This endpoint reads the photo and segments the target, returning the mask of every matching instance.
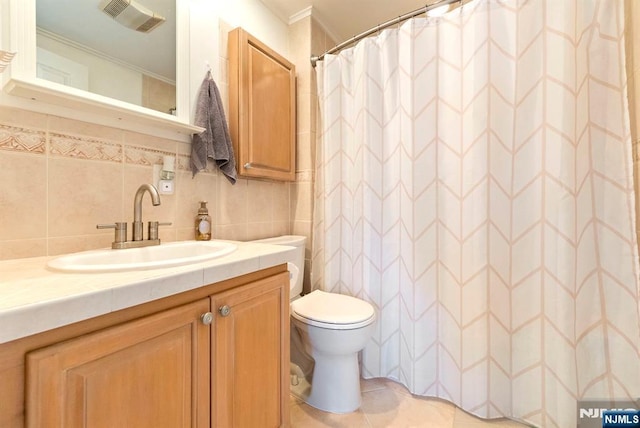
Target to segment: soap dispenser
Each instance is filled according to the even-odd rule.
[[[207,206],[206,207],[207,201],[201,201],[200,204],[201,204],[197,215],[195,219],[195,240],[202,241],[211,240],[211,217],[209,216]]]

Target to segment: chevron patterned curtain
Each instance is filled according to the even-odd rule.
[[[359,297],[374,304],[379,314],[376,333],[362,354],[363,377],[388,377],[404,384],[415,394],[443,398],[482,418],[512,417],[545,427],[576,427],[576,402],[588,399],[637,399],[640,395],[640,309],[631,146],[626,91],[623,2],[618,0],[475,0],[440,18],[417,18],[326,59],[319,67],[321,140],[318,144],[312,273],[312,287]]]

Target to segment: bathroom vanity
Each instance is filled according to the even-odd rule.
[[[0,262],[0,343],[0,427],[122,426],[151,427],[253,427],[288,426],[289,304],[289,277],[286,265],[293,249],[263,244],[238,243],[238,249],[234,253],[209,262],[171,268],[104,274],[70,274],[50,272],[43,268],[46,258]]]

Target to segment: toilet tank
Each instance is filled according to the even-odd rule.
[[[284,245],[294,247],[296,248],[295,257],[289,264],[295,266],[295,270],[289,266],[289,270],[292,274],[290,288],[290,298],[293,298],[301,294],[303,289],[304,267],[305,247],[306,237],[294,235],[285,235],[252,241],[256,243],[261,243],[273,245]]]

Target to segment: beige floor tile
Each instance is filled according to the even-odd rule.
[[[292,395],[290,399],[291,423],[292,428],[314,428],[318,427],[345,428],[359,427],[364,428],[415,428],[419,427],[432,428],[526,428],[530,426],[506,419],[485,420],[474,416],[456,407],[450,402],[436,398],[422,397],[413,395],[400,383],[384,378],[375,379],[361,380],[361,386],[363,401],[361,409],[353,413],[342,415],[337,415],[321,411],[309,406]]]
[[[476,417],[456,407],[453,428],[499,428],[525,428],[527,426],[505,418],[501,419],[497,419],[487,420]]]
[[[411,396],[417,398],[421,399],[425,399],[426,397],[415,396],[408,390],[406,386],[399,382],[394,380],[382,378],[380,380],[384,383],[386,387],[396,392]],[[437,399],[430,398],[428,399],[438,400],[446,404],[449,404],[446,401]],[[453,405],[450,406],[454,407]]]
[[[321,411],[310,406],[305,403],[300,403],[291,405],[290,410],[290,419],[292,428],[319,428],[323,427],[340,428],[371,428],[365,415],[361,410],[352,413],[344,414],[335,414]]]
[[[415,397],[397,390],[393,387],[363,393],[363,404],[361,410],[365,413],[368,420],[373,428],[403,428],[418,427],[441,428],[452,428],[455,411],[455,407],[444,402]]]
[[[360,386],[362,393],[377,390],[386,388],[388,380],[383,378],[373,378],[371,379],[360,379]]]

